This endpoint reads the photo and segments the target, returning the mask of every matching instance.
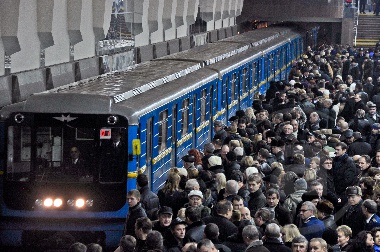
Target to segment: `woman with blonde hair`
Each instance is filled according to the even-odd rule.
[[[281,231],[282,235],[282,239],[285,245],[291,248],[292,242],[293,239],[298,236],[301,235],[299,230],[297,226],[293,224],[288,224],[284,226]]]
[[[172,208],[173,212],[174,213],[173,218],[175,218],[178,211],[184,204],[188,202],[186,192],[181,189],[180,188],[180,183],[181,179],[178,168],[172,168],[169,172],[168,178],[165,183],[164,187],[158,191],[157,195],[161,206],[167,206]]]

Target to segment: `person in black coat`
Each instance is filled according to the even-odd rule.
[[[242,234],[243,230],[246,226],[251,225],[251,222],[248,220],[242,220],[239,225],[238,228],[238,232],[229,236],[225,242],[223,244],[232,249],[233,252],[243,252],[246,250],[247,246],[244,242]]]
[[[280,227],[275,223],[271,223],[267,225],[265,232],[265,239],[263,243],[264,246],[271,252],[290,252],[292,251],[289,247],[285,246],[283,242],[280,241],[281,232],[280,231]]]
[[[257,210],[265,206],[266,202],[266,198],[261,189],[263,182],[262,184],[262,179],[260,175],[258,174],[252,174],[248,177],[247,182],[249,191],[250,191],[248,203],[248,207],[251,212],[251,216],[254,216]]]
[[[347,151],[347,144],[340,142],[342,143],[337,143],[335,147],[336,153],[333,163],[333,171],[334,183],[336,191],[338,197],[341,198],[343,203],[347,202],[346,201],[346,196],[345,192],[347,187],[354,185],[357,181],[358,170],[352,158],[348,156]]]
[[[156,213],[160,207],[159,203],[159,199],[157,195],[153,192],[150,189],[148,185],[148,180],[147,175],[143,174],[139,174],[136,179],[136,184],[141,196],[140,201],[140,202],[142,206],[145,210],[146,212],[148,217],[152,220],[156,219],[157,218]]]
[[[186,208],[185,213],[186,221],[188,225],[186,228],[185,243],[190,242],[197,242],[195,243],[201,242],[199,241],[203,239],[203,237],[205,226],[202,220],[201,219],[201,211],[199,207],[190,206]]]
[[[124,235],[131,235],[135,237],[136,237],[135,230],[135,224],[137,219],[141,217],[147,217],[145,210],[142,207],[140,203],[140,193],[138,190],[132,189],[134,190],[130,190],[127,194],[127,199],[129,207],[124,228]]]
[[[272,219],[276,220],[282,226],[292,223],[292,219],[291,214],[286,208],[282,207],[279,203],[280,198],[280,194],[278,190],[271,188],[273,189],[269,189],[266,193],[266,198],[267,202],[266,206],[270,211],[272,215]]]
[[[326,195],[326,198],[330,200],[333,204],[335,207],[340,201],[340,199],[336,194],[332,169],[333,159],[329,157],[321,157],[320,162],[320,168],[317,173],[318,180],[323,186],[323,195]]]
[[[231,202],[226,200],[223,200],[218,202],[215,208],[216,214],[215,216],[210,216],[203,218],[203,220],[206,225],[210,223],[214,223],[218,226],[219,230],[219,239],[222,243],[223,242],[227,239],[227,237],[234,233],[238,232],[238,228],[230,221],[232,214],[233,207]]]

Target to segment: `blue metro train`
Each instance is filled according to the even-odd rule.
[[[145,172],[150,178],[152,191],[157,191],[165,182],[169,169],[174,166],[182,167],[181,158],[190,148],[200,148],[212,139],[213,122],[218,119],[224,122],[237,111],[251,106],[255,92],[265,93],[270,81],[286,79],[293,61],[298,59],[307,45],[314,47],[317,39],[318,27],[302,30],[283,26],[256,30],[137,65],[131,70],[101,76],[95,79],[68,85],[31,96],[26,101],[5,107],[1,110],[0,137],[1,168],[0,173],[0,245],[7,247],[60,246],[66,240],[75,239],[85,243],[97,242],[107,247],[117,246],[123,231],[123,226],[128,209],[125,192],[136,187],[135,178],[138,172]]]

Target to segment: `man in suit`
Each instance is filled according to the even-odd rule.
[[[370,199],[365,199],[367,200],[364,200],[361,206],[363,214],[365,218],[365,223],[364,228],[365,230],[370,231],[374,228],[376,227],[380,227],[380,219],[378,215],[376,214],[377,210],[377,205],[375,201]]]
[[[86,167],[84,159],[80,156],[81,154],[78,148],[74,146],[70,150],[70,158],[66,161],[64,169],[65,174],[77,177],[81,177],[85,176],[90,175],[87,168]]]

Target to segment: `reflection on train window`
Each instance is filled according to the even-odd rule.
[[[228,101],[228,87],[229,79],[227,76],[224,82],[223,81],[223,85],[222,89],[223,87],[222,93],[223,91],[222,98],[222,102],[221,100],[222,104],[221,103],[222,107],[223,108],[227,107]]]
[[[243,70],[242,77],[242,91],[244,94],[247,90],[246,86],[247,82],[246,83],[247,73],[247,69],[246,66]]]
[[[235,89],[236,81],[236,73],[233,73],[232,77],[231,86],[231,97],[232,101],[231,102],[236,99]]]
[[[181,137],[183,137],[188,133],[189,115],[189,98],[182,100],[182,107],[181,111],[182,111],[181,129]]]
[[[252,88],[256,86],[257,82],[257,73],[256,69],[257,65],[256,63],[253,63],[252,66],[251,82],[251,84]]]
[[[270,67],[269,72],[270,70],[270,75],[272,75],[274,71],[274,54],[272,54],[274,53],[270,54],[270,60],[269,58],[270,63]]]
[[[6,179],[16,181],[57,182],[68,183],[66,182],[87,183],[93,182],[98,177],[102,177],[102,170],[105,171],[115,170],[116,175],[110,178],[110,181],[117,182],[123,178],[123,169],[127,149],[123,137],[126,133],[125,128],[109,128],[105,129],[85,128],[77,128],[66,124],[60,127],[38,127],[34,128],[23,126],[9,126],[7,134],[9,140],[7,146],[8,151],[7,160]],[[115,146],[110,143],[117,143],[118,152],[113,149],[106,150],[106,146]],[[94,137],[96,133],[100,134],[98,138]],[[106,154],[112,152],[112,158]],[[96,142],[100,139],[100,145]],[[101,147],[98,150],[96,146]]]
[[[146,162],[148,167],[149,167],[151,160],[152,155],[152,151],[153,145],[152,146],[153,130],[153,118],[149,118],[147,121],[146,141]]]
[[[159,123],[158,121],[159,126],[158,145],[158,149],[160,153],[166,149],[167,131],[168,127],[168,112],[169,111],[165,110],[161,112],[160,111],[159,118]]]
[[[206,107],[207,97],[207,93],[206,89],[205,89],[201,91],[201,99],[200,97],[201,105],[201,123],[203,123],[206,119]]]

